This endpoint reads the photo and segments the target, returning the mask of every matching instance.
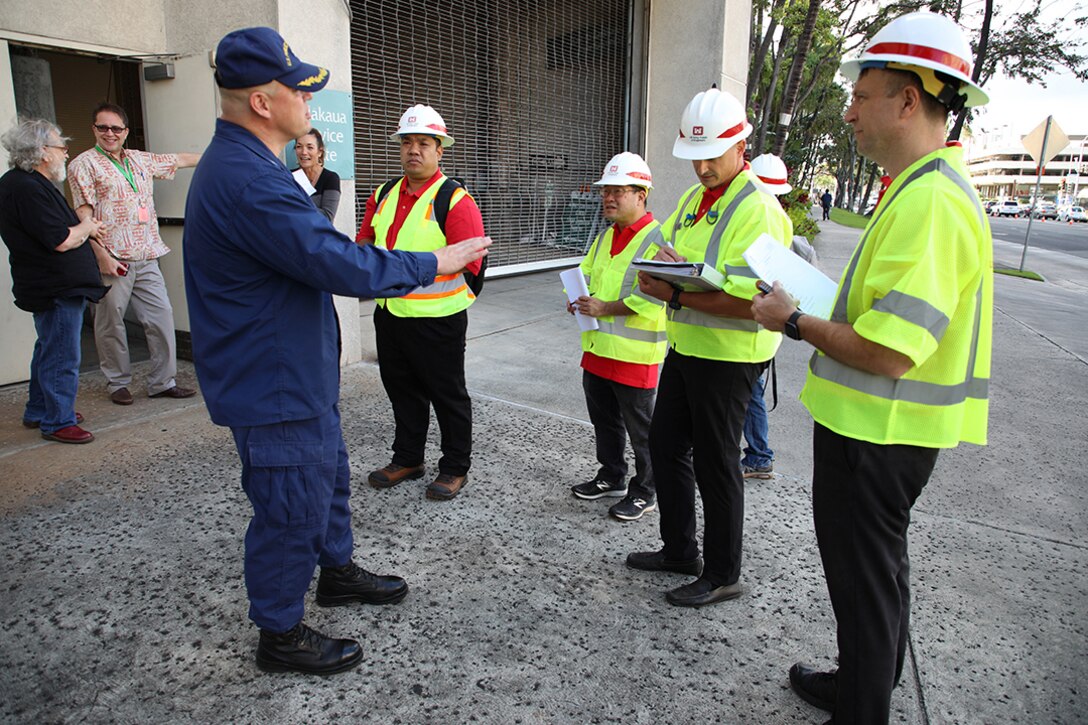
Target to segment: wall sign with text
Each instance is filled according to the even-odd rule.
[[[354,179],[354,151],[352,95],[343,91],[322,90],[314,95],[309,104],[311,119],[311,125],[321,133],[325,144],[325,168],[337,173],[342,180]],[[286,152],[286,165],[291,169],[299,167],[292,143],[287,145]]]

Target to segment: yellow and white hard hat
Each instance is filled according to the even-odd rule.
[[[612,157],[603,170],[601,179],[593,184],[597,186],[627,186],[625,185],[636,186],[649,190],[653,188],[651,172],[645,160],[637,154],[630,152],[623,152]]]
[[[751,171],[756,176],[758,188],[770,194],[776,196],[788,193],[792,190],[792,186],[788,183],[788,172],[784,163],[778,156],[771,154],[762,154],[751,161]]]
[[[698,93],[686,107],[681,118],[679,134],[674,143],[673,156],[682,159],[701,160],[718,158],[731,147],[749,136],[753,129],[747,120],[743,105],[731,94],[713,87],[706,91]]]
[[[926,91],[947,106],[956,110],[957,105],[972,107],[984,105],[989,101],[988,95],[971,79],[973,55],[967,38],[962,29],[948,17],[925,11],[920,11],[907,14],[894,20],[877,32],[859,57],[842,63],[839,71],[850,80],[856,81],[862,70],[870,67],[887,68],[914,72],[921,78]],[[950,84],[938,78],[935,73],[945,74],[955,80]]]
[[[446,125],[443,119],[432,107],[427,105],[418,104],[408,108],[402,116],[396,131],[390,135],[390,140],[399,141],[401,136],[411,134],[418,134],[438,137],[443,148],[454,145],[454,138],[448,135]]]

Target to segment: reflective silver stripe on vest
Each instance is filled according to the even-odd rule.
[[[685,218],[685,210],[693,197],[702,188],[701,185],[693,188],[683,200],[680,206],[674,226],[673,240],[675,241],[676,234],[680,229]]]
[[[463,275],[459,274],[452,279],[444,281],[437,281],[425,287],[418,287],[411,292],[406,297],[423,294],[430,295],[450,293],[454,293],[467,286]]]
[[[641,342],[657,343],[666,341],[666,331],[654,331],[628,327],[619,320],[624,320],[624,316],[620,316],[614,321],[607,321],[602,318],[597,318],[599,332],[618,337]]]
[[[669,310],[669,321],[720,330],[729,330],[756,333],[764,329],[753,320],[713,315],[684,307],[679,310]],[[745,184],[731,201],[718,219],[707,246],[703,264],[716,268],[721,240],[734,214],[741,203],[751,194],[756,192],[756,187],[747,179]],[[752,271],[746,267],[726,267],[727,275],[733,273],[743,276],[753,277]]]
[[[940,340],[950,323],[949,317],[923,299],[893,290],[873,304],[873,309],[893,315],[927,330],[936,340]]]
[[[717,316],[684,307],[679,310],[670,310],[670,321],[721,330],[730,330],[757,333],[763,329],[756,321],[741,318]]]
[[[664,238],[659,226],[646,234],[646,236],[634,255],[633,259],[644,258],[646,250],[653,244],[657,244],[660,248],[664,246]],[[621,284],[620,298],[621,300],[628,295],[628,291],[634,287],[638,271],[629,265]],[[663,305],[663,301],[647,297],[636,289],[635,294],[644,298]]]
[[[862,371],[815,352],[810,360],[810,371],[816,376],[862,393],[886,399],[936,406],[945,406],[963,403],[967,398],[984,399],[988,397],[988,379],[974,376],[981,322],[982,284],[975,292],[975,311],[965,382],[949,385],[906,379],[895,379]],[[938,327],[942,335],[950,320],[923,300],[893,291],[873,305],[877,310],[884,301],[892,298],[884,310],[920,325],[931,332]],[[896,195],[914,181],[927,174],[935,171],[943,174],[965,192],[976,208],[984,224],[985,214],[969,183],[958,174],[942,159],[934,159],[916,170],[896,191]],[[831,321],[847,323],[846,304],[853,276],[869,233],[885,209],[889,208],[895,200],[893,195],[867,227],[852,259],[837,299]]]
[[[755,186],[746,178],[745,183],[728,205],[715,224],[715,228],[708,243],[704,259],[704,263],[716,268],[722,238],[731,219],[739,206],[748,196],[757,191]]]
[[[758,279],[758,277],[749,266],[731,266],[727,265],[725,268],[727,277],[732,276],[748,278],[754,279]]]

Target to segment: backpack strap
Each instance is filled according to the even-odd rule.
[[[434,218],[443,234],[445,236],[445,223],[450,207],[451,202],[455,193],[459,189],[464,189],[463,184],[455,179],[447,177],[443,182],[436,195],[433,205]]]

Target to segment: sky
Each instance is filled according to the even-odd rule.
[[[1020,135],[1027,134],[1051,115],[1066,134],[1088,134],[1088,84],[1078,81],[1068,70],[1060,69],[1046,77],[1046,87],[1019,79],[1010,79],[1002,76],[991,79],[984,88],[990,96],[991,100],[973,123],[979,131],[995,131],[1006,124],[1012,132]],[[1042,19],[1048,20],[1069,18],[1088,15],[1085,0],[1043,0]],[[1034,5],[1033,0],[1000,0],[994,5],[1004,17]],[[1077,31],[1069,24],[1067,38],[1075,37]],[[975,4],[969,0],[964,5]],[[1087,47],[1079,52],[1088,52]]]
[[[996,131],[1007,124],[1011,131],[1019,135],[1027,134],[1051,115],[1066,134],[1088,134],[1088,84],[1079,81],[1069,73],[1051,75],[1047,80],[1047,87],[1017,79],[997,78],[990,81],[984,88],[990,96],[991,100],[973,123],[979,131]]]

